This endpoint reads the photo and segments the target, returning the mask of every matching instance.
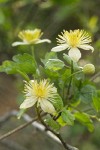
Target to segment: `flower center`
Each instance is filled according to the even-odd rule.
[[[47,98],[48,92],[48,91],[45,87],[41,85],[37,85],[37,87],[35,87],[35,93],[36,97],[40,99],[45,98]]]
[[[20,37],[18,38],[20,38],[24,41],[29,43],[32,42],[33,42],[39,39],[41,36],[42,35],[41,30],[37,29],[33,30],[28,30],[20,32],[18,36]]]
[[[66,39],[69,46],[74,48],[78,47],[78,46],[80,43],[80,36],[78,31],[73,31],[75,32],[69,32],[71,33],[65,32]]]

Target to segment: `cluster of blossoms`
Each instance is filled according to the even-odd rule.
[[[37,80],[30,80],[29,82],[25,82],[25,86],[24,90],[25,98],[24,102],[20,105],[20,109],[26,109],[31,107],[36,104],[38,106],[40,106],[43,111],[51,114],[55,114],[56,111],[52,103],[54,100],[57,94],[57,89],[52,85],[54,84],[51,84],[46,80],[45,79],[38,82]],[[19,42],[15,42],[11,45],[13,46],[24,45],[37,44],[45,42],[50,43],[52,42],[48,39],[40,39],[43,34],[40,29],[36,29],[34,30],[26,30],[19,32],[18,36],[22,41],[23,42],[17,41]]]
[[[38,106],[40,106],[43,111],[51,114],[55,114],[56,111],[54,107],[52,102],[54,102],[57,94],[57,90],[54,86],[54,85],[49,82],[45,79],[44,80],[40,80],[39,82],[36,80],[30,80],[29,82],[25,82],[25,86],[24,90],[25,96],[26,97],[24,101],[19,108],[24,109],[31,107],[36,104]],[[78,62],[81,57],[81,54],[80,49],[87,50],[91,50],[93,53],[94,49],[89,43],[92,41],[90,35],[86,32],[83,30],[78,30],[80,29],[72,31],[71,29],[69,32],[64,30],[61,34],[60,36],[59,34],[57,40],[58,44],[59,45],[51,49],[51,51],[58,52],[62,51],[67,49],[69,57],[71,58],[73,62]],[[51,41],[48,39],[40,39],[43,33],[42,33],[40,29],[37,29],[33,30],[27,30],[19,32],[18,37],[23,41],[21,42],[15,42],[11,45],[13,46],[24,45],[37,44],[41,43],[46,42],[50,43]],[[84,73],[94,73],[95,69],[94,65],[90,64],[86,64],[82,69]]]

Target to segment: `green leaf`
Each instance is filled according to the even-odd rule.
[[[15,74],[17,72],[16,69],[16,64],[14,62],[10,61],[4,61],[0,67],[0,72],[4,72],[8,74]]]
[[[73,125],[74,123],[75,118],[74,115],[68,110],[66,109],[65,108],[61,114],[63,121],[68,125]]]
[[[63,56],[63,57],[66,61],[67,63],[71,65],[71,59],[68,55],[64,53]]]
[[[71,62],[72,60],[68,55],[64,53],[63,56],[63,57],[68,64],[71,65]],[[76,71],[80,70],[80,69],[77,63],[75,62],[73,62],[73,67],[75,72]]]
[[[28,54],[24,53],[26,54],[20,55],[22,54],[19,54],[13,57],[13,59],[16,63],[20,71],[21,70],[22,72],[29,73],[34,73],[35,71],[35,63],[32,56]]]
[[[32,56],[28,54],[24,53],[26,54],[21,55],[21,54],[16,55],[13,57],[13,61],[4,61],[2,65],[0,67],[0,72],[6,72],[8,74],[15,74],[19,72],[17,71],[23,72],[27,74],[30,73],[28,74],[33,74],[35,71],[35,64]]]
[[[52,70],[46,69],[44,67],[44,71],[47,77],[51,78],[53,80],[59,78],[59,73],[57,72],[53,72]]]
[[[92,101],[93,97],[97,95],[96,88],[94,86],[88,85],[86,85],[82,87],[79,94],[80,94],[80,99],[85,103],[90,103]]]
[[[96,111],[98,112],[100,109],[100,97],[93,97],[93,105]]]
[[[63,107],[63,102],[61,97],[57,94],[57,95],[53,101],[52,102],[57,111],[60,111]]]
[[[62,116],[60,116],[57,120],[57,121],[61,126],[65,126],[66,124],[62,118]]]
[[[41,59],[42,63],[45,65],[48,61],[50,59],[57,59],[57,54],[54,52],[49,52],[48,54],[47,52],[44,59]]]
[[[58,59],[49,59],[45,65],[45,68],[50,70],[55,71],[62,69],[65,65],[64,62]]]
[[[88,129],[91,133],[94,129],[94,126],[92,120],[91,120],[89,115],[85,113],[78,112],[76,113],[75,114],[75,118],[81,123],[88,128]]]
[[[61,127],[58,122],[54,121],[51,117],[49,117],[45,120],[47,124],[48,125],[53,129],[56,131],[59,131],[60,127]]]
[[[83,80],[84,79],[84,75],[83,72],[80,72],[75,74],[75,78],[78,80]]]
[[[64,70],[66,69],[60,71],[61,75],[60,78],[64,81],[68,80],[69,81],[71,74],[71,70],[69,69]]]

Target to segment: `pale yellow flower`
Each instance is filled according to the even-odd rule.
[[[32,30],[24,30],[19,32],[18,36],[22,41],[23,42],[17,41],[19,42],[15,42],[11,45],[13,46],[24,45],[34,44],[37,44],[45,42],[51,43],[52,42],[48,39],[40,39],[43,33],[42,33],[40,29],[36,29]]]
[[[56,112],[54,107],[52,103],[54,101],[57,94],[57,89],[45,79],[46,80],[42,80],[39,82],[36,80],[30,80],[29,84],[28,82],[25,82],[25,86],[24,91],[26,99],[24,101],[20,106],[21,109],[25,109],[31,107],[35,104],[37,103],[37,106],[40,106],[43,111],[48,113],[53,114]]]
[[[86,31],[82,30],[78,30],[80,29],[76,30],[73,31],[71,29],[69,32],[64,30],[61,34],[62,35],[58,35],[57,42],[58,42],[58,46],[55,47],[51,49],[51,51],[58,52],[62,51],[66,49],[70,50],[69,51],[68,54],[72,60],[77,62],[81,57],[81,53],[79,49],[90,50],[94,51],[94,48],[90,45],[88,44],[92,41],[90,36]]]

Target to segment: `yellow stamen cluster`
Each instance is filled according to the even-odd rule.
[[[73,31],[71,29],[70,32],[64,30],[62,33],[62,35],[57,35],[60,37],[58,38],[57,39],[58,44],[62,44],[67,43],[70,48],[75,48],[81,45],[82,44],[86,44],[91,42],[91,38],[88,33],[83,30],[78,30],[80,29],[76,30]]]
[[[25,82],[25,86],[24,91],[25,97],[26,97],[22,104],[20,106],[21,109],[25,109],[31,107],[35,104],[37,104],[37,106],[40,106],[43,111],[46,112],[51,113],[49,114],[54,114],[56,111],[52,103],[53,102],[55,101],[55,97],[57,96],[57,90],[54,86],[54,85],[49,83],[46,79],[40,81],[34,80],[30,80],[30,82]]]
[[[25,30],[24,32],[24,30],[20,32],[19,31],[18,37],[24,41],[29,43],[37,41],[39,38],[40,40],[40,38],[42,35],[43,34],[40,29],[37,29],[33,30]]]
[[[36,97],[40,99],[45,98],[47,98],[49,93],[50,89],[54,87],[53,86],[51,83],[51,85],[47,84],[49,83],[44,80],[40,81],[39,84],[36,80],[33,85],[32,83],[33,92],[34,92]]]

